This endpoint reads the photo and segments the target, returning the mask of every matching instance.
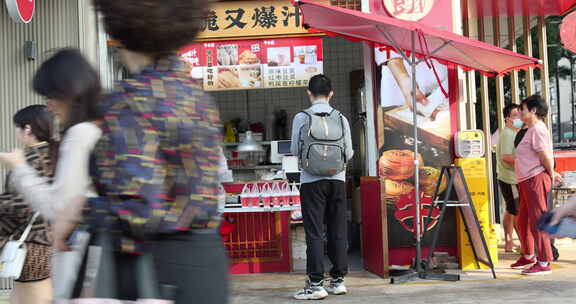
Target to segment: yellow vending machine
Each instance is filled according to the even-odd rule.
[[[498,264],[498,241],[495,229],[491,222],[491,214],[488,188],[490,182],[488,178],[486,166],[487,166],[484,148],[484,133],[479,130],[459,131],[455,136],[456,165],[462,168],[477,215],[481,227],[494,265]],[[457,219],[458,243],[461,267],[465,270],[470,269],[475,269],[477,264],[474,255],[468,236],[465,230],[465,226],[459,213]],[[490,268],[481,264],[481,268],[486,269]]]

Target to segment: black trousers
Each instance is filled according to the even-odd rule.
[[[328,256],[332,264],[330,275],[334,278],[342,277],[346,275],[348,271],[348,262],[347,249],[348,245],[347,236],[347,209],[345,187],[345,182],[334,180],[322,180],[312,183],[306,183],[302,184],[300,192],[301,196],[303,220],[306,235],[307,251],[307,274],[312,282],[318,282],[324,279],[324,269],[325,241],[324,236],[326,235]],[[326,233],[323,226],[326,225]]]
[[[228,261],[220,236],[214,233],[208,234],[185,233],[171,236],[166,236],[159,240],[155,240],[151,252],[154,259],[154,264],[158,281],[161,285],[175,287],[167,291],[169,298],[174,300],[176,304],[228,304],[229,292]],[[117,295],[112,297],[124,300],[137,300],[139,295],[135,273],[137,259],[134,255],[119,253],[114,254],[115,279]],[[76,297],[80,294],[81,286],[76,286]]]

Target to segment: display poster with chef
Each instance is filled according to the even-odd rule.
[[[307,37],[305,38],[290,38],[259,40],[222,41],[192,44],[181,51],[181,56],[192,68],[192,77],[203,79],[204,90],[211,91],[270,88],[303,87],[307,86],[308,79],[315,75],[323,72],[323,56],[322,37]]]
[[[453,157],[451,147],[452,125],[450,103],[452,91],[450,77],[456,77],[455,71],[435,60],[421,61],[416,67],[416,87],[413,87],[411,65],[404,57],[393,49],[379,46],[374,49],[376,72],[376,96],[381,107],[380,135],[378,168],[381,179],[384,184],[384,196],[387,204],[390,263],[392,267],[409,265],[414,255],[414,243],[416,234],[415,219],[416,214],[415,195],[419,195],[421,200],[421,227],[423,247],[426,253],[434,231],[439,225],[440,210],[432,206],[433,196],[437,186],[442,193],[446,187],[445,179],[438,186],[438,181],[442,166],[451,165]],[[451,15],[440,9],[448,3],[440,0],[412,0],[394,1],[380,0],[378,6],[391,17],[420,22],[435,22],[436,26],[449,28],[451,24]],[[456,255],[456,229],[454,213],[451,209],[441,228],[439,247],[441,251]],[[417,117],[419,149],[418,154],[414,154],[414,113]],[[419,178],[419,193],[416,193],[416,174]],[[415,155],[419,162],[419,170],[414,164]],[[412,100],[412,94],[416,95],[416,106]]]

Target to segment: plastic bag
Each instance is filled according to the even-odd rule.
[[[242,207],[249,207],[250,203],[249,199],[250,199],[251,190],[249,184],[245,184],[240,195],[240,199]]]
[[[250,191],[249,199],[250,203],[249,203],[251,207],[260,207],[260,196],[261,192],[259,187],[257,183],[254,183],[252,186],[251,193]]]
[[[291,203],[292,201],[292,206],[300,206],[301,204],[300,192],[298,187],[295,182],[292,185],[290,193]]]
[[[272,200],[272,206],[275,207],[280,207],[281,203],[280,200],[282,195],[280,190],[279,183],[275,182],[274,181],[272,188],[272,196],[271,194]]]
[[[261,191],[262,191],[261,196],[264,209],[265,208],[270,208],[272,204],[272,192],[270,184],[266,183],[267,184],[264,184]]]

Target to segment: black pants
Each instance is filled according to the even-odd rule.
[[[333,266],[329,274],[334,278],[345,276],[348,272],[347,241],[347,225],[346,214],[347,208],[344,182],[335,180],[323,180],[312,183],[306,183],[302,184],[300,192],[301,196],[303,219],[306,236],[307,250],[307,274],[312,282],[318,282],[324,279],[324,255],[325,251],[324,240],[324,225],[326,224],[327,247],[328,255]]]
[[[158,281],[162,285],[175,287],[172,291],[170,298],[175,300],[175,304],[228,304],[229,291],[228,262],[219,234],[202,234],[188,233],[165,237],[155,241],[152,249]],[[136,265],[136,256],[122,253],[115,253],[114,258],[117,296],[111,296],[126,300],[136,300],[138,296],[137,281],[134,276],[134,272]],[[79,285],[75,296],[79,295],[78,291]]]

